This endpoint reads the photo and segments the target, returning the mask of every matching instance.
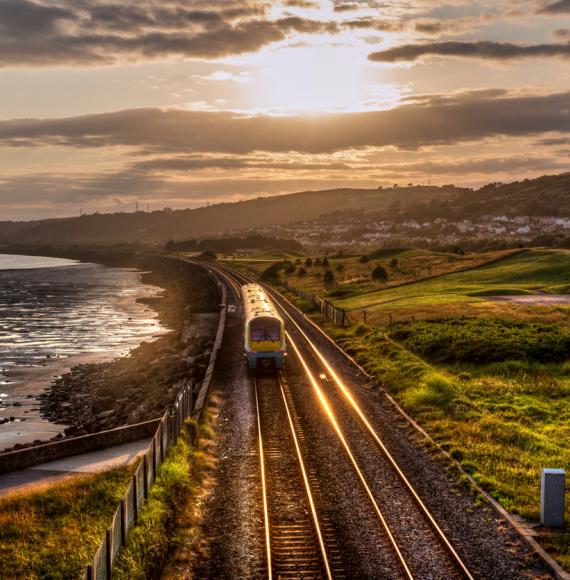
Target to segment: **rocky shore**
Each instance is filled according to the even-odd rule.
[[[66,426],[63,434],[59,434],[56,438],[77,436],[160,417],[175,398],[181,387],[191,384],[196,393],[204,375],[212,348],[218,321],[218,288],[205,269],[164,257],[126,256],[123,261],[113,254],[114,265],[130,265],[145,270],[143,281],[163,288],[164,292],[160,297],[145,299],[145,303],[156,310],[163,325],[171,329],[169,333],[151,342],[144,342],[124,357],[108,362],[76,365],[58,379],[39,397],[41,415],[50,422]],[[17,445],[13,449],[21,448],[29,445]]]

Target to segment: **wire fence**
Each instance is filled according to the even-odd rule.
[[[317,295],[302,289],[292,286],[285,280],[283,284],[287,290],[304,300],[315,305],[319,309],[320,313],[338,326],[345,326],[351,323],[351,321],[345,311],[336,307],[330,302]]]
[[[164,414],[149,446],[132,477],[130,484],[117,509],[91,564],[87,566],[84,577],[85,580],[110,580],[112,575],[112,569],[120,549],[124,545],[129,530],[137,523],[139,514],[147,499],[150,488],[156,479],[158,470],[164,459],[168,448],[175,444],[180,434],[185,419],[191,416],[193,411],[193,402],[192,385],[187,385],[178,395],[172,407]]]

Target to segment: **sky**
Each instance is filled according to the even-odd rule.
[[[570,170],[570,0],[385,0],[349,1],[284,0],[279,2],[218,0],[0,0],[0,221],[72,216],[87,213],[182,208],[305,190],[344,187],[375,187],[398,183],[477,186],[494,181],[507,182]]]

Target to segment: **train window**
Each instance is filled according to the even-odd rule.
[[[250,326],[251,330],[251,341],[276,341],[280,340],[280,324],[278,320],[271,318],[260,318],[252,321]]]

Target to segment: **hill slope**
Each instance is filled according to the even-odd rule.
[[[380,190],[346,189],[311,191],[255,199],[242,202],[226,203],[190,210],[105,214],[86,215],[75,218],[43,220],[34,222],[0,222],[0,243],[38,243],[71,243],[117,241],[166,241],[172,239],[186,239],[244,229],[311,219],[328,212],[351,209],[359,209],[367,211],[383,211],[398,200],[411,204],[456,196],[463,190],[450,186],[440,187],[412,187]]]

